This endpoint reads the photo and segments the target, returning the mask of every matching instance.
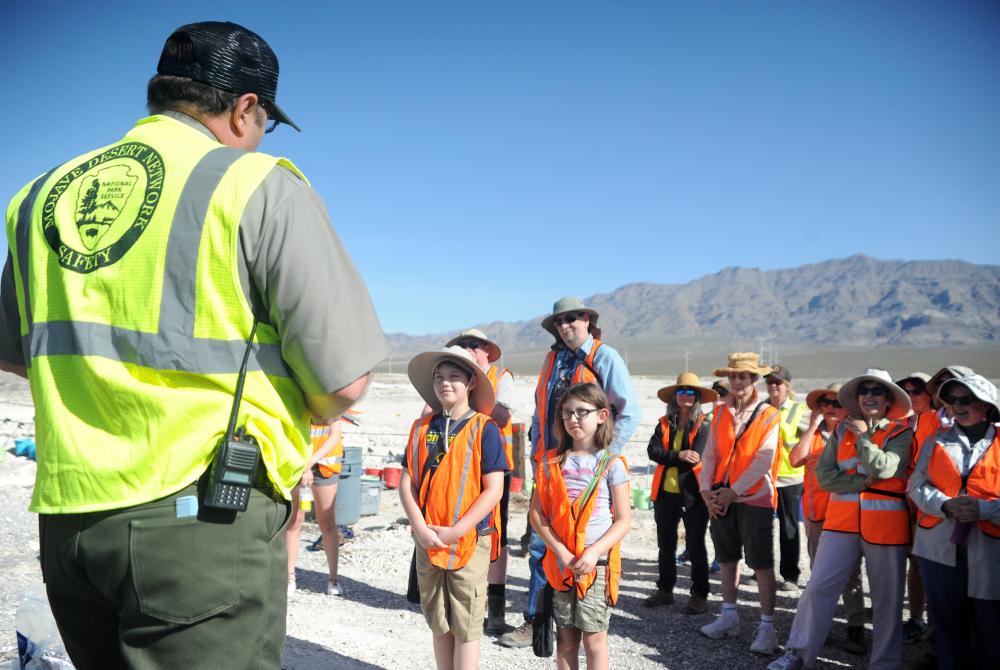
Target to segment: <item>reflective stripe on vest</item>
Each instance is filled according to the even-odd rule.
[[[542,513],[548,519],[551,529],[575,557],[579,557],[585,549],[587,525],[600,495],[596,488],[584,506],[582,496],[570,503],[558,457],[551,450],[538,469],[539,473],[545,471],[545,476],[539,476],[538,498]],[[575,587],[577,598],[583,600],[596,578],[598,567],[585,576],[575,576],[571,569],[560,565],[553,551],[547,550],[543,558],[542,566],[548,582],[554,589],[563,592]],[[609,550],[605,570],[605,597],[613,604],[617,603],[621,571],[620,541]],[[602,480],[616,459],[621,459],[627,470],[627,464],[622,457],[612,455],[602,476]],[[597,482],[600,487],[604,482]]]
[[[508,416],[507,422],[503,425],[499,426],[507,462],[508,471],[514,471],[513,444],[513,425],[512,416]],[[510,375],[510,371],[506,368],[501,369],[491,365],[486,373],[496,394],[496,392],[499,381],[505,373]]]
[[[451,527],[465,514],[482,492],[482,477],[481,466],[483,430],[487,422],[493,421],[487,416],[476,412],[452,438],[432,475],[430,469],[425,480],[420,480],[429,452],[427,437],[434,414],[427,415],[416,421],[411,429],[409,457],[407,461],[407,470],[418,491],[418,503],[424,511],[424,518],[428,525]],[[430,562],[441,569],[458,570],[468,563],[475,551],[478,537],[477,529],[474,527],[448,548],[427,550]],[[491,559],[498,552],[499,532],[492,534]],[[493,523],[498,520],[499,511],[497,506],[491,513]],[[441,435],[440,440],[447,440],[447,436]]]
[[[650,498],[655,502],[662,487],[662,482],[667,470],[667,466],[663,464],[658,464],[654,472],[651,488]],[[662,448],[666,451],[671,451],[673,447],[671,440],[669,420],[666,416],[662,416],[659,420],[662,435],[661,444]],[[689,449],[693,448],[695,439],[701,427],[701,420],[699,416],[699,420],[695,422],[689,434]],[[691,471],[696,480],[700,473],[702,468],[702,462],[700,461],[692,467]]]
[[[42,513],[75,513],[127,507],[164,497],[195,481],[208,467],[226,424],[253,314],[240,284],[236,253],[239,222],[248,200],[266,176],[279,164],[298,171],[280,158],[223,147],[199,131],[169,117],[156,116],[141,121],[120,142],[74,159],[32,183],[8,224],[8,239],[13,241],[24,356],[36,406],[38,469],[31,510]],[[260,444],[263,464],[276,488],[287,497],[298,480],[309,455],[308,418],[302,392],[283,362],[276,330],[261,322],[252,348],[239,422]]]
[[[997,500],[1000,495],[1000,425],[996,425],[994,440],[981,456],[980,460],[971,467],[965,485],[965,494],[978,499],[989,501]],[[944,447],[935,441],[927,471],[927,481],[950,499],[962,495],[962,476],[958,467]],[[943,521],[942,517],[918,510],[918,525],[923,528],[933,528]],[[1000,525],[986,520],[980,520],[976,522],[981,532],[996,538],[1000,538]]]
[[[803,497],[803,513],[810,522],[819,523],[824,521],[828,504],[830,493],[820,487],[815,471],[815,466],[825,446],[826,440],[818,429],[814,434],[810,452],[805,465]]]
[[[536,408],[539,418],[538,444],[533,445],[535,462],[540,462],[543,458],[544,452],[552,447],[546,444],[546,431],[549,420],[548,416],[548,400],[552,390],[551,386],[559,380],[553,379],[553,374],[557,352],[551,350],[547,355],[536,388],[535,396]],[[593,339],[590,353],[583,359],[576,355],[574,368],[571,378],[571,385],[582,383],[601,383],[595,373],[596,369],[594,365],[597,353],[602,344],[601,340]]]
[[[853,493],[831,493],[828,504],[823,529],[829,531],[859,533],[865,542],[880,545],[908,545],[911,541],[909,512],[905,497],[908,474],[908,469],[904,476],[880,480],[862,491]],[[867,474],[857,457],[856,437],[841,424],[837,427],[838,445],[837,458],[838,470],[852,475]],[[893,420],[875,432],[871,440],[882,450],[891,439],[910,429],[904,424]]]

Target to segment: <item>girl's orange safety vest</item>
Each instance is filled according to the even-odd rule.
[[[570,502],[558,457],[555,450],[551,450],[538,470],[539,478],[537,493],[542,512],[548,520],[552,530],[575,557],[581,555],[586,547],[586,528],[599,496],[596,487],[585,502],[582,495],[572,502]],[[588,575],[577,578],[569,567],[561,567],[553,551],[547,549],[542,564],[548,583],[557,591],[566,592],[575,586],[578,599],[583,600],[596,578],[598,566]],[[617,603],[621,570],[619,542],[609,551],[605,568],[605,598],[612,604]],[[608,461],[604,471],[598,474],[602,479],[616,459],[621,459],[627,470],[627,465],[621,456],[613,455]]]
[[[780,416],[780,411],[767,403],[763,403],[755,418],[745,428],[737,441],[733,415],[727,406],[720,406],[714,413],[712,424],[715,446],[718,452],[718,458],[713,476],[713,484],[731,484],[737,481],[753,460],[758,448],[775,422]],[[777,489],[774,485],[780,461],[779,449],[775,449],[775,453],[770,473],[772,485],[772,509],[777,506]],[[742,495],[751,496],[761,490],[764,484],[763,477]]]
[[[344,452],[343,433],[341,432],[336,444],[331,452],[317,462],[318,468],[323,477],[328,478],[335,474],[339,474],[342,472]],[[324,425],[310,424],[310,430],[311,440],[314,453],[320,449],[331,434],[333,425]]]
[[[804,485],[802,502],[804,515],[810,522],[819,523],[825,520],[830,493],[820,487],[815,472],[815,466],[825,446],[826,442],[818,429],[814,434],[804,471]]]
[[[831,493],[823,529],[836,532],[859,533],[864,541],[878,545],[907,545],[911,543],[911,527],[906,495],[909,472],[909,467],[903,476],[881,480],[857,493]],[[838,440],[837,465],[839,470],[848,474],[867,474],[860,468],[854,432],[848,431],[842,422],[837,429]],[[880,449],[884,449],[889,440],[909,430],[908,426],[898,421],[890,421],[887,425],[876,430],[871,439]]]
[[[507,422],[503,425],[499,425],[501,435],[507,460],[507,466],[509,471],[514,471],[513,446],[513,426],[512,417],[508,417]],[[501,369],[491,365],[487,371],[487,375],[495,393],[499,381],[505,373],[510,374],[513,376],[507,368]]]
[[[413,422],[407,449],[407,470],[418,491],[418,505],[422,508],[427,525],[453,527],[469,509],[482,492],[481,460],[482,456],[482,437],[485,427],[493,419],[481,413],[475,413],[454,436],[446,448],[436,445],[434,451],[438,454],[439,462],[435,471],[427,469],[427,475],[421,480],[429,452],[427,438],[431,421],[437,414],[431,413]],[[453,571],[464,567],[474,555],[479,531],[474,527],[449,548],[433,548],[427,550],[430,562],[440,568]],[[495,531],[492,535],[491,560],[496,560],[499,549],[500,516],[498,506],[492,511],[492,521]]]
[[[1000,495],[1000,427],[991,444],[983,454],[979,462],[972,467],[965,483],[966,494],[975,498],[990,501],[997,500]],[[958,468],[940,443],[935,442],[927,472],[929,481],[940,491],[951,498],[961,494],[963,479]],[[942,521],[941,517],[918,510],[917,519],[921,528],[932,528]],[[1000,538],[1000,525],[980,519],[977,523],[982,532],[995,538]]]
[[[662,481],[668,467],[663,464],[658,464],[653,476],[650,497],[655,502],[661,489]],[[673,449],[670,432],[670,426],[668,417],[662,416],[659,421],[662,434],[661,444],[664,450],[669,451]],[[693,424],[689,437],[689,449],[693,448],[696,436],[701,427],[701,416]],[[697,478],[702,468],[702,463],[699,461],[691,470],[693,476]]]
[[[550,391],[550,384],[557,353],[556,351],[550,351],[547,355],[540,375],[535,394],[536,407],[539,417],[539,433],[537,437],[538,443],[533,446],[536,461],[540,463],[546,451],[555,445],[545,445],[545,438],[547,422],[548,398]],[[600,383],[594,364],[597,352],[603,343],[595,338],[589,355],[583,360],[578,359],[570,381],[572,385],[583,383]]]

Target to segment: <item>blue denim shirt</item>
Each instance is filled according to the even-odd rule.
[[[609,449],[616,454],[620,454],[638,426],[641,419],[641,412],[635,387],[624,361],[615,349],[603,342],[595,357],[594,364],[601,385],[607,394],[616,414],[613,440]],[[578,363],[589,355],[594,345],[593,337],[589,336],[580,348],[576,351],[566,348],[557,351],[552,373],[549,379],[549,396],[551,406],[546,413],[549,418],[546,426],[545,443],[552,444],[552,422],[555,418],[555,397],[551,392],[564,372],[571,374]],[[534,460],[540,427],[539,413],[537,406],[533,415],[530,436],[532,443],[532,456]]]

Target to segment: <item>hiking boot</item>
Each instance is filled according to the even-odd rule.
[[[771,656],[778,650],[778,643],[775,629],[773,625],[759,625],[755,639],[749,648],[752,653]]]
[[[707,599],[693,595],[690,596],[686,605],[683,610],[684,613],[690,615],[698,615],[707,613],[708,609]]]
[[[488,634],[501,634],[506,630],[505,611],[505,596],[500,594],[488,594],[487,613],[487,618],[484,629],[484,632]]]
[[[643,601],[643,606],[649,608],[658,607],[664,605],[672,605],[675,600],[672,591],[660,589]]]
[[[902,643],[909,645],[924,639],[927,631],[927,626],[923,621],[911,618],[903,624],[902,631]]]
[[[521,626],[505,634],[500,638],[499,643],[503,646],[511,648],[522,648],[531,646],[533,641],[533,626],[531,621],[526,621]]]
[[[839,641],[838,646],[844,651],[851,654],[860,656],[865,654],[866,650],[865,643],[864,626],[849,626],[847,629],[846,639]]]
[[[727,617],[720,614],[714,621],[700,628],[700,632],[708,638],[716,640],[728,637],[734,637],[738,635],[740,631],[740,620],[736,617]]]
[[[804,661],[793,651],[789,650],[782,656],[767,666],[768,670],[799,670],[804,668]]]

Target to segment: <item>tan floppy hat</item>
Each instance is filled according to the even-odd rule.
[[[541,326],[546,330],[559,339],[560,337],[554,326],[554,321],[555,317],[561,314],[572,312],[583,312],[590,315],[590,325],[596,328],[599,315],[597,311],[585,306],[583,302],[579,298],[572,296],[566,296],[561,298],[554,303],[552,313],[543,319]]]
[[[716,369],[713,373],[716,376],[725,377],[731,374],[742,372],[747,372],[764,376],[772,372],[772,368],[765,366],[761,366],[759,360],[759,354],[752,352],[735,352],[729,354],[728,361],[728,366]]]
[[[718,393],[712,389],[702,386],[698,375],[689,371],[681,373],[678,377],[675,384],[664,387],[657,391],[657,396],[663,403],[669,403],[675,392],[682,387],[689,387],[699,391],[701,403],[707,403],[712,402],[718,398]]]
[[[445,347],[451,347],[457,345],[460,341],[473,338],[481,340],[487,344],[488,358],[488,362],[493,362],[499,359],[502,353],[500,347],[494,342],[488,338],[484,332],[476,328],[470,328],[461,332],[446,343]]]
[[[886,386],[892,395],[892,402],[887,412],[886,416],[891,419],[900,419],[906,417],[911,409],[911,402],[909,396],[897,385],[893,382],[888,372],[884,370],[871,368],[866,370],[864,374],[854,378],[844,384],[838,392],[838,397],[842,405],[847,408],[850,415],[857,417],[861,416],[860,408],[857,397],[857,388],[866,381],[873,382]]]
[[[470,406],[478,412],[489,415],[493,409],[495,398],[493,389],[488,377],[477,364],[474,358],[465,350],[456,346],[451,346],[438,351],[425,352],[417,355],[408,363],[408,376],[411,383],[428,405],[436,411],[442,411],[442,405],[434,393],[433,372],[441,362],[451,362],[470,373],[476,382],[470,393]]]
[[[833,383],[822,389],[815,389],[809,392],[806,397],[806,401],[807,407],[811,410],[816,410],[818,407],[818,402],[821,397],[832,395],[836,398],[842,386],[840,383]]]
[[[900,386],[907,381],[918,381],[926,385],[930,381],[931,377],[926,373],[917,371],[919,372],[913,372],[895,381],[895,384]]]

